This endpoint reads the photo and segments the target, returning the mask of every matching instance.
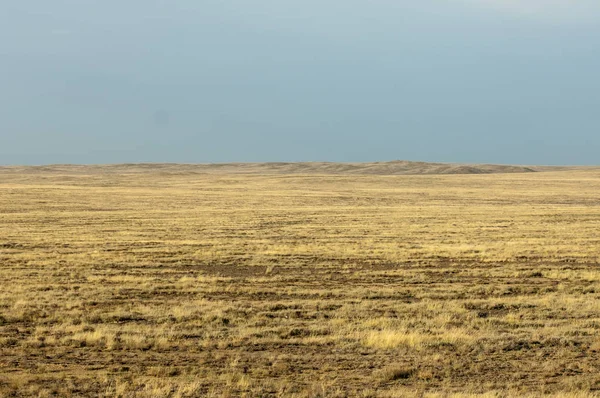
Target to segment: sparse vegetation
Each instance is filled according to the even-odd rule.
[[[279,175],[202,173],[182,167],[103,171],[99,168],[67,167],[52,169],[3,168],[0,177],[0,396],[211,397],[237,396],[258,397],[501,397],[522,396],[597,397],[600,383],[600,170],[589,169],[513,174],[400,176],[372,175]]]

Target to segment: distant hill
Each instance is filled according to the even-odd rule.
[[[398,161],[389,162],[353,163],[308,162],[292,163],[250,163],[198,165],[198,171],[202,171],[214,173],[242,173],[265,174],[332,174],[385,175],[411,175],[434,174],[478,174],[501,173],[513,173],[534,172],[534,168],[517,166],[483,165],[469,165]]]
[[[436,163],[405,161],[391,161],[387,162],[353,163],[311,162],[269,163],[232,163],[210,164],[187,164],[153,163],[102,165],[58,165],[36,166],[10,166],[0,167],[0,172],[51,173],[109,174],[114,173],[145,173],[149,172],[162,173],[248,174],[266,174],[357,175],[419,175],[466,174],[523,173],[546,171],[554,171],[580,169],[587,169],[588,167],[502,165],[484,164],[466,164]]]

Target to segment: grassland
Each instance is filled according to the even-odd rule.
[[[0,168],[0,396],[211,397],[396,397],[533,396],[579,397],[598,396],[600,382],[600,169],[590,169],[480,175],[334,175],[205,173],[187,168],[129,167],[104,172],[101,168]]]

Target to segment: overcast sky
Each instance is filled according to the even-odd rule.
[[[600,1],[594,0],[122,0],[0,0],[0,164],[275,161],[372,161],[402,159],[431,161],[536,164],[600,164]]]

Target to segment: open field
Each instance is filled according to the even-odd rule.
[[[533,396],[582,397],[600,395],[600,169],[588,168],[509,174],[427,175],[264,174],[260,173],[213,173],[185,168],[123,167],[112,169],[64,167],[49,168],[0,168],[0,396],[211,397],[400,397]]]

